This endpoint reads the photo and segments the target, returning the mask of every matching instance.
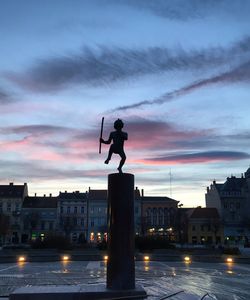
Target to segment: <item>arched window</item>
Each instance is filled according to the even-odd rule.
[[[148,225],[152,225],[152,211],[150,207],[148,209],[147,207],[146,214],[146,224]]]
[[[154,226],[157,225],[157,208],[153,208],[153,224]]]
[[[169,217],[169,212],[168,208],[164,208],[164,226],[169,226],[170,222]]]
[[[159,226],[163,226],[164,222],[164,215],[163,208],[158,208],[158,224]]]
[[[175,220],[176,212],[174,208],[170,208],[169,213],[170,211],[169,216],[170,220],[169,218],[169,224],[170,226],[174,226],[175,224]]]

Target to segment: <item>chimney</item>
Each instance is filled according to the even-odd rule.
[[[52,197],[52,194],[50,192],[49,196]]]
[[[36,198],[37,194],[37,193],[35,193],[34,195]]]
[[[213,183],[214,184],[216,184],[216,180],[214,178]]]
[[[67,193],[67,190],[64,192]]]
[[[44,194],[44,197],[46,197],[46,194]]]
[[[12,186],[15,184],[12,182],[10,182],[9,185]]]
[[[141,192],[141,196],[144,197],[144,189],[142,189]]]
[[[89,186],[89,193],[91,189]]]
[[[209,187],[207,187],[207,192],[209,192]]]

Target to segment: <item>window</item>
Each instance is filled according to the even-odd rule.
[[[41,230],[44,230],[45,228],[45,222],[43,220],[41,223]]]
[[[91,218],[90,226],[93,227],[94,227],[94,218]]]
[[[102,208],[100,207],[98,207],[98,213],[101,213],[102,212]]]
[[[3,205],[1,201],[0,203],[0,211],[1,213],[3,209]]]
[[[206,240],[204,236],[201,236],[201,238],[200,243],[203,244],[204,244]]]
[[[53,221],[49,222],[49,230],[53,230],[53,222],[51,222]]]
[[[64,207],[62,205],[60,208],[60,212],[62,215],[64,211]]]
[[[84,214],[84,207],[82,205],[81,210],[81,214]]]
[[[163,210],[164,209],[160,208],[158,210],[158,216],[159,220],[158,218],[159,224],[159,225],[163,225],[164,224],[163,221],[164,223],[163,214]]]
[[[146,213],[146,224],[148,225],[152,225],[151,220],[151,209],[149,208],[147,208]]]
[[[207,238],[207,242],[210,244],[214,243],[213,242],[213,237],[212,236],[208,236]]]
[[[70,206],[68,206],[67,209],[67,214],[71,213],[70,212]]]
[[[20,203],[15,203],[15,210],[18,211],[20,210]]]
[[[205,226],[203,225],[201,225],[201,231],[204,231]]]
[[[9,201],[7,204],[7,211],[10,212],[11,210],[11,203]]]
[[[81,225],[84,226],[84,218],[81,218]]]
[[[155,208],[153,208],[153,225],[157,225],[157,209]]]
[[[77,218],[73,218],[73,225],[76,226],[77,224]]]
[[[197,244],[197,236],[192,236],[192,244]]]
[[[77,233],[73,233],[72,236],[72,241],[75,242],[77,241]]]
[[[196,229],[195,225],[192,225],[192,231],[195,231]]]
[[[74,210],[75,215],[77,212],[77,207],[75,205]]]
[[[135,210],[135,214],[138,214],[139,213],[139,209],[136,205]]]
[[[220,236],[216,236],[216,244],[221,243],[221,237]]]
[[[170,221],[169,223],[170,219],[169,216],[169,212],[168,208],[164,208],[164,224],[165,226],[170,225]]]

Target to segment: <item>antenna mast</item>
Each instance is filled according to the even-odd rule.
[[[171,199],[172,197],[172,174],[171,169],[170,167],[169,178],[169,182],[170,194]]]

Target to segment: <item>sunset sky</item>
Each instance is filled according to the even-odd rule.
[[[228,175],[240,176],[250,165],[250,1],[246,0],[99,0],[42,0],[0,0],[0,121],[0,184],[28,182],[29,193],[58,195],[59,191],[86,191],[88,187],[102,189],[107,187],[107,175],[116,171],[120,158],[115,155],[108,166],[103,163],[107,156],[108,146],[102,145],[102,154],[98,154],[101,119],[104,115],[104,139],[113,128],[113,123],[118,117],[124,121],[129,138],[125,145],[127,157],[124,172],[135,174],[136,185],[147,195],[171,196],[186,206],[205,205],[204,196],[206,188],[215,179],[222,183]],[[170,171],[172,185],[170,190]]]

